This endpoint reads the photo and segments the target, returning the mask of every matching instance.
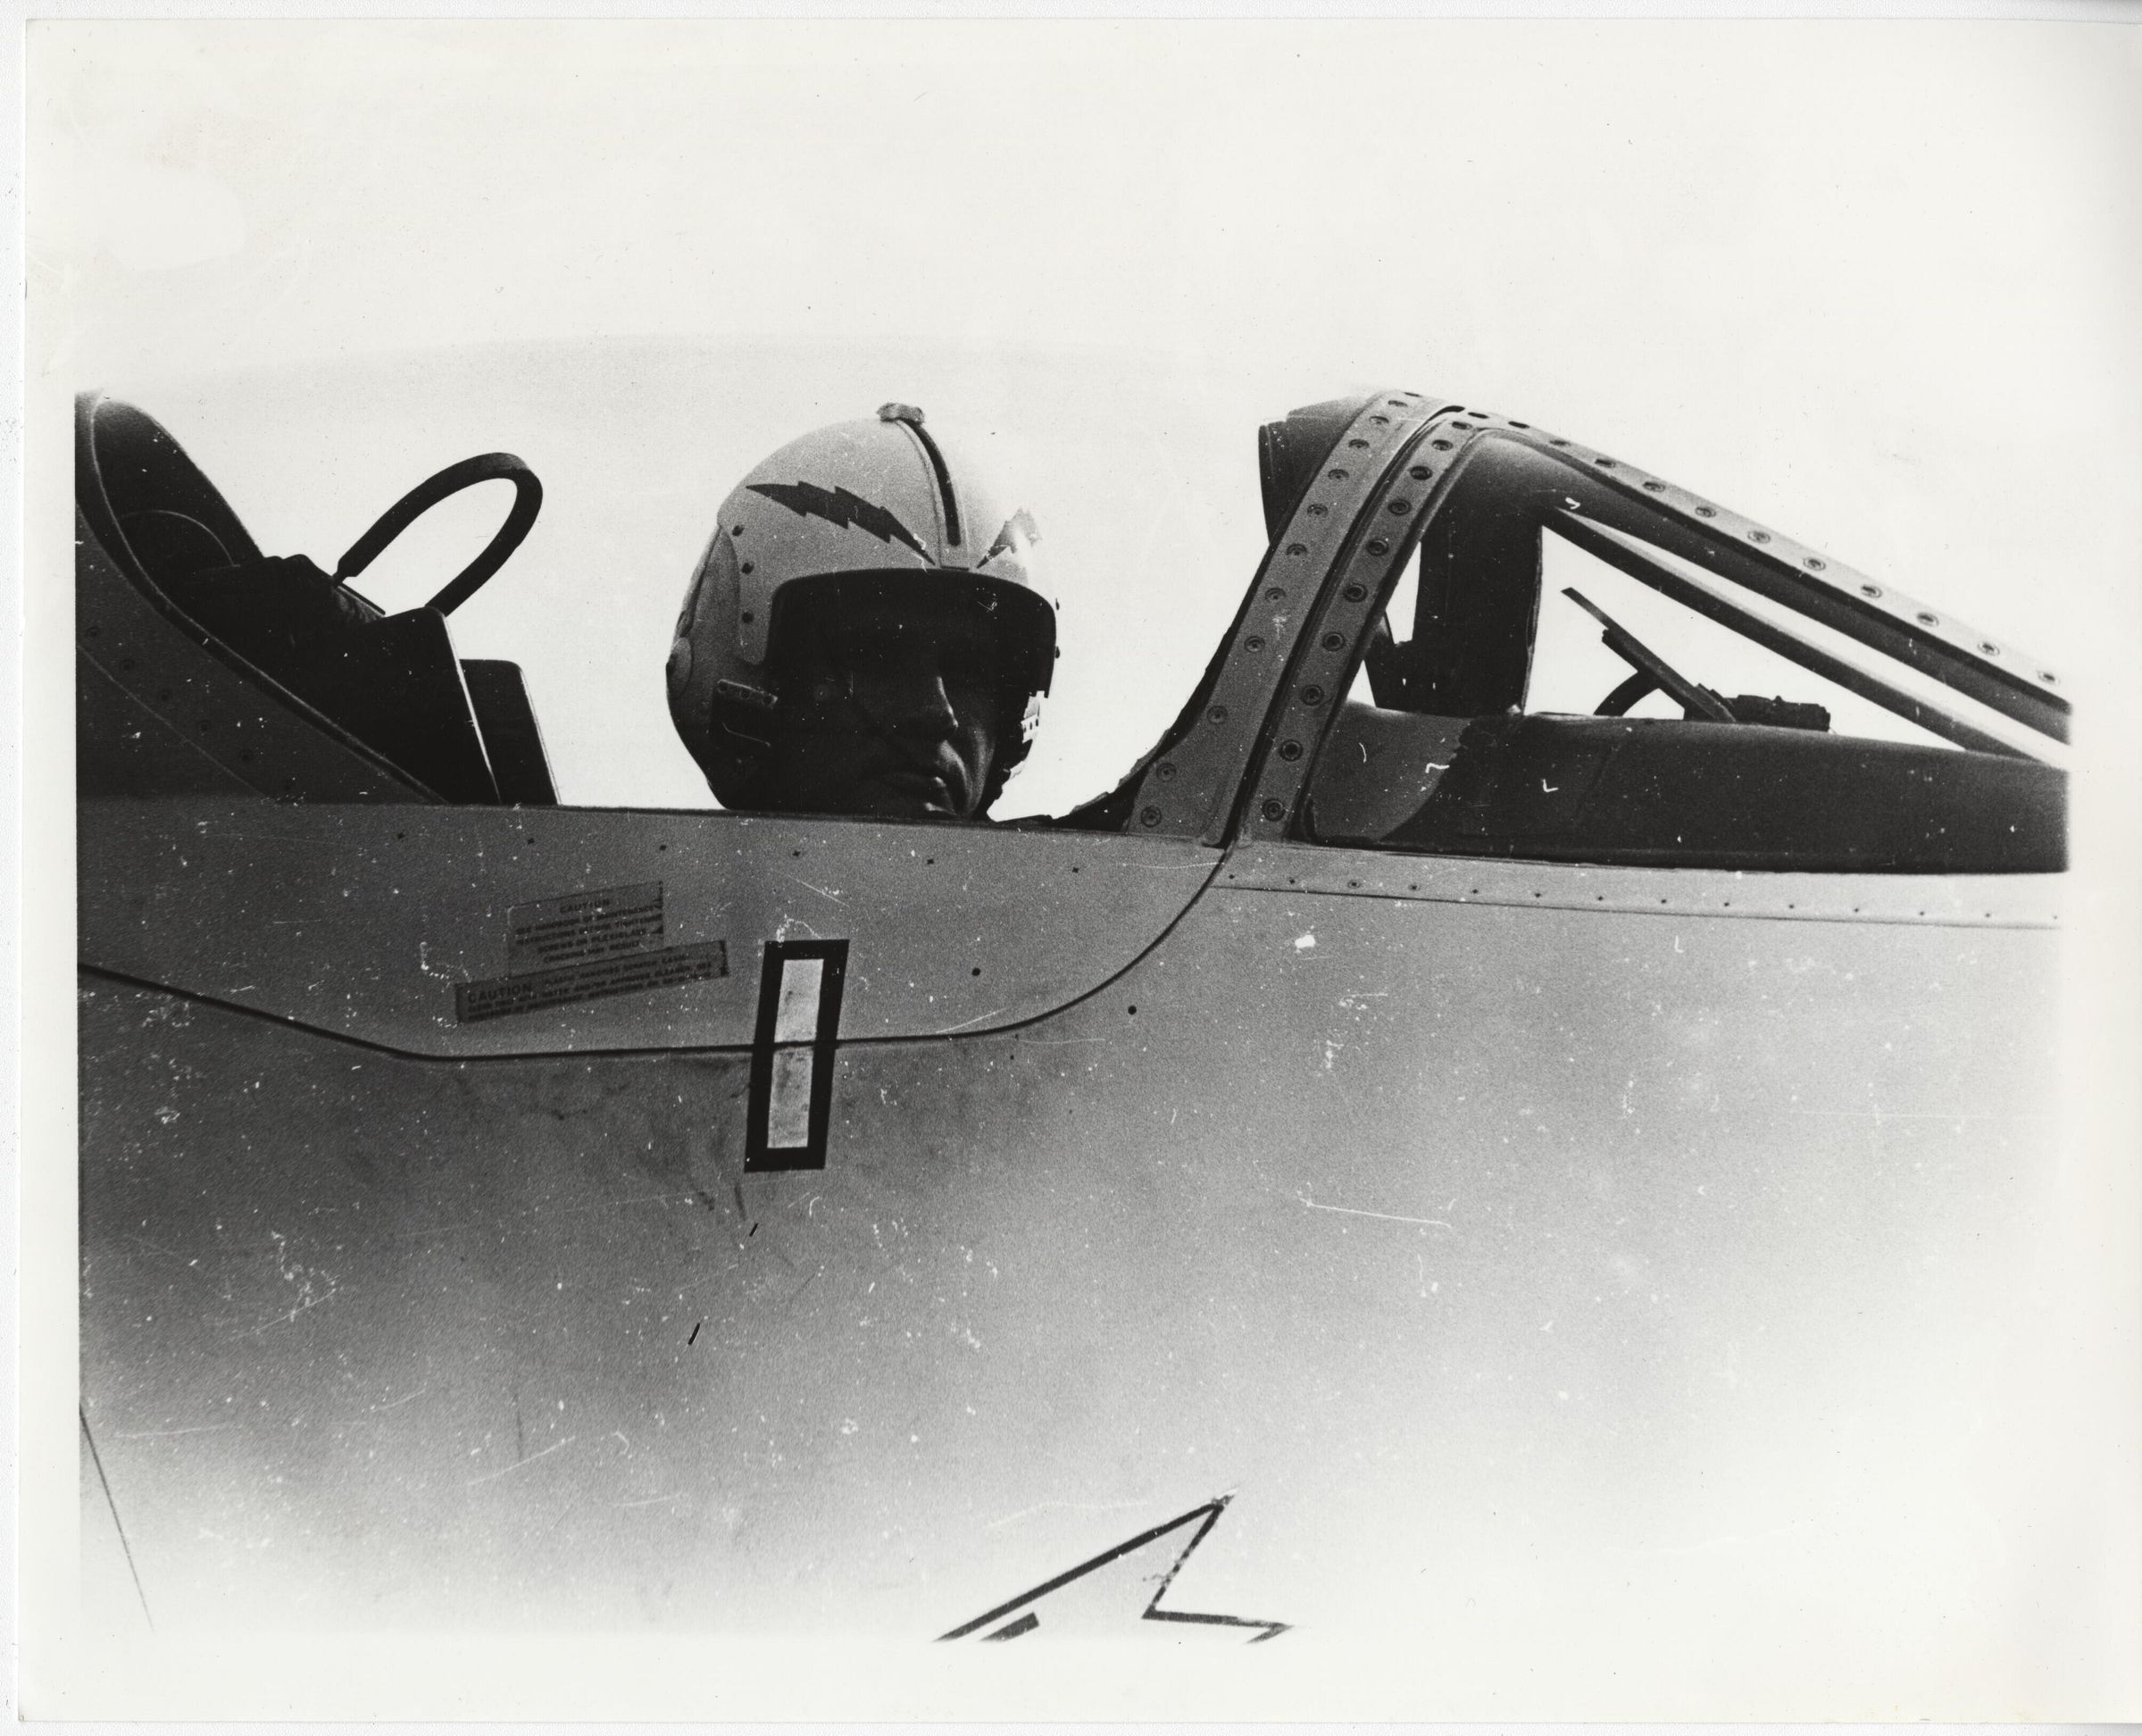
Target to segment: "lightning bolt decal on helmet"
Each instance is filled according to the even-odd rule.
[[[688,591],[669,655],[667,679],[671,714],[681,738],[725,807],[761,805],[760,780],[780,717],[779,667],[788,633],[840,607],[841,588],[796,581],[859,577],[913,585],[919,598],[954,580],[998,622],[1004,664],[1000,688],[1000,738],[1005,744],[985,794],[985,809],[1027,751],[1054,660],[1054,607],[1029,569],[1030,552],[1039,535],[1024,508],[1009,508],[935,434],[924,432],[919,407],[887,403],[874,417],[823,427],[784,446],[752,471],[727,497]],[[978,558],[982,526],[1001,526]]]
[[[750,485],[751,491],[778,502],[800,516],[818,516],[836,525],[854,525],[888,543],[896,540],[928,558],[927,551],[894,513],[839,487],[828,490],[805,480],[791,484],[771,483]]]

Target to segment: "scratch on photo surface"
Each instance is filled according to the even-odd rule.
[[[429,947],[432,943],[426,939],[419,939],[420,970],[426,975],[451,981],[466,981],[471,980],[469,972],[465,966],[459,964],[434,967],[429,959]]]
[[[298,1286],[296,1297],[288,1310],[257,1324],[242,1336],[257,1336],[277,1324],[289,1324],[314,1306],[333,1299],[339,1292],[338,1281],[323,1268],[308,1266],[288,1256],[288,1238],[271,1229],[267,1233],[274,1244],[279,1276],[285,1281]],[[315,1291],[314,1283],[316,1277],[326,1286],[324,1292]]]
[[[343,848],[338,839],[329,837],[315,838],[295,832],[285,834],[260,834],[227,828],[218,828],[216,835],[219,839],[235,839],[266,842],[275,845],[303,845],[325,848]],[[197,822],[197,830],[205,832],[208,822]]]
[[[829,889],[820,886],[781,870],[784,877],[823,897],[838,905],[845,905],[843,896]]]
[[[78,1418],[107,1508],[111,1515],[146,1621],[153,1631],[154,1624],[128,1536],[84,1410],[78,1406]]]
[[[1041,1502],[986,1523],[985,1529],[996,1529],[1046,1511],[1055,1510],[1087,1512],[1107,1512],[1129,1510],[1146,1505],[1140,1502],[1089,1503],[1054,1500]]]
[[[491,1217],[457,1221],[450,1223],[408,1231],[394,1239],[399,1240],[453,1234],[463,1231],[491,1228],[523,1218],[538,1215],[563,1216],[590,1214],[650,1204],[672,1204],[696,1201],[699,1198],[695,1192],[646,1195],[604,1200],[585,1206],[564,1207],[536,1207]]]
[[[570,1435],[536,1453],[497,1470],[468,1481],[465,1486],[473,1487],[490,1481],[532,1464],[572,1443],[578,1437]]]
[[[1963,1123],[1979,1122],[2043,1120],[2040,1114],[1982,1112],[1913,1112],[1885,1109],[1877,1105],[1852,1110],[1826,1110],[1792,1106],[1788,1112],[1796,1116],[1810,1116],[1872,1121],[1877,1123],[1899,1120],[1923,1120]]]
[[[157,1439],[223,1431],[235,1427],[234,1423],[197,1425],[155,1431],[115,1432],[112,1438],[119,1440],[137,1440]]]
[[[1448,1221],[1404,1215],[1316,1202],[1304,1192],[1297,1195],[1300,1203],[1311,1209],[1391,1222],[1449,1230],[1454,1227]]]
[[[1000,1006],[979,1014],[956,1024],[942,1029],[938,1034],[941,1036],[954,1034],[1002,1015],[1007,1009]]]

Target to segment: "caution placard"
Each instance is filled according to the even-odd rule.
[[[463,1022],[535,1011],[546,1007],[727,976],[726,943],[714,941],[584,961],[547,970],[455,984],[456,1017]]]
[[[546,972],[566,964],[659,948],[664,938],[663,886],[658,881],[579,892],[516,905],[508,911],[507,972],[510,976]]]

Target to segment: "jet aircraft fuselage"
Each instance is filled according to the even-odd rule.
[[[1460,405],[1399,391],[1301,411],[1263,434],[1268,551],[1182,716],[1113,793],[1046,825],[913,823],[558,805],[513,666],[456,659],[442,609],[311,616],[354,646],[339,687],[235,648],[197,575],[159,563],[168,514],[208,526],[234,567],[262,559],[169,437],[124,405],[85,398],[78,447],[83,1515],[92,1587],[164,1623],[584,1625],[1000,1640],[1124,1631],[1213,1643],[1399,1635],[1458,1682],[1547,1649],[1579,1680],[1682,1650],[1753,1681],[1938,1682],[1980,1563],[2022,1546],[1983,1498],[2013,1440],[1987,1429],[2024,1371],[2060,1119],[2049,1013],[2057,987],[2066,706],[2054,672],[1785,538],[1613,458]],[[1756,647],[1828,700],[1728,691],[1573,585],[1626,680],[1594,715],[1530,706],[1554,545]],[[1888,736],[1827,727],[1855,705],[1897,725]]]

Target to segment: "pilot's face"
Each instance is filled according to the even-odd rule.
[[[999,659],[994,623],[970,603],[909,602],[850,607],[797,638],[784,674],[784,716],[768,770],[769,805],[787,811],[904,818],[975,818],[996,762]]]

